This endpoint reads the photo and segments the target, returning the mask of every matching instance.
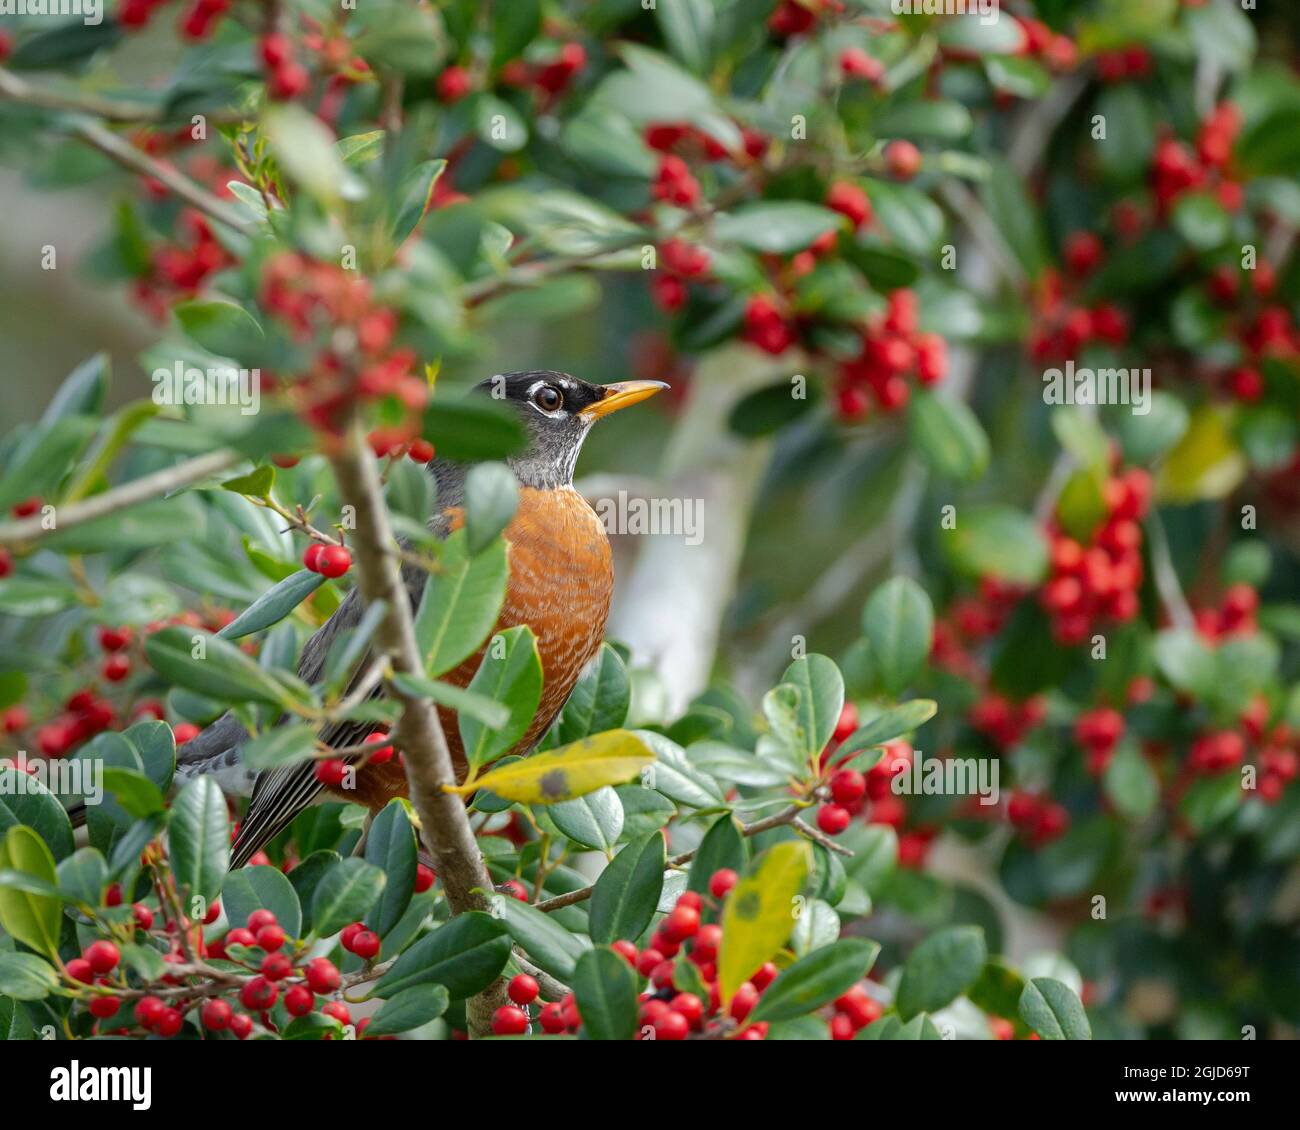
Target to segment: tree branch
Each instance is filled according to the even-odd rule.
[[[389,680],[386,692],[402,704],[402,714],[394,733],[403,751],[411,801],[420,820],[422,837],[429,848],[453,914],[489,909],[488,894],[494,887],[460,798],[444,791],[444,786],[456,784],[453,764],[436,709],[430,699],[406,694]],[[391,528],[378,471],[359,424],[352,425],[341,449],[329,457],[344,501],[355,508],[356,526],[353,538],[359,589],[366,602],[384,601],[387,610],[376,631],[376,650],[390,656],[392,672],[423,676],[424,667],[415,636],[410,594],[403,582],[393,549],[396,541]],[[499,979],[467,1004],[468,1021],[471,1037],[490,1034],[491,1012],[506,1002],[503,979]]]
[[[77,116],[68,123],[73,134],[120,165],[138,174],[156,179],[175,195],[215,220],[232,229],[246,235],[254,234],[254,226],[218,197],[208,192],[182,173],[148,155],[89,117]],[[0,97],[26,105],[48,108],[50,96],[37,90],[10,72],[0,69]],[[94,111],[103,116],[101,106]]]
[[[0,545],[12,545],[33,541],[50,533],[64,530],[91,520],[111,514],[140,502],[192,484],[243,461],[244,456],[233,450],[223,449],[200,456],[128,482],[120,486],[64,507],[56,508],[56,528],[45,529],[42,516],[36,515],[16,521],[0,522]]]

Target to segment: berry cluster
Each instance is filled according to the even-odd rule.
[[[1256,629],[1256,615],[1259,603],[1258,593],[1251,585],[1238,583],[1228,587],[1224,593],[1219,607],[1202,607],[1195,610],[1194,619],[1198,633],[1209,643],[1216,643],[1227,636],[1252,634]]]
[[[1043,795],[1026,791],[1014,791],[1008,798],[1006,809],[1007,821],[1034,847],[1040,847],[1062,836],[1069,829],[1070,819],[1068,811],[1060,804]]]
[[[904,288],[890,293],[886,312],[870,319],[862,333],[860,354],[838,366],[838,412],[843,421],[855,421],[865,417],[873,403],[885,412],[897,411],[905,406],[910,396],[909,377],[913,377],[923,386],[934,386],[946,376],[948,365],[946,341],[937,334],[920,332],[918,303],[914,292]]]
[[[1091,232],[1075,232],[1068,238],[1063,248],[1063,257],[1069,272],[1070,283],[1059,272],[1049,268],[1039,276],[1031,297],[1035,324],[1026,339],[1028,355],[1038,363],[1060,362],[1075,356],[1081,348],[1096,343],[1121,347],[1128,339],[1130,328],[1128,316],[1117,305],[1107,302],[1088,307],[1078,300],[1078,292],[1087,278],[1099,268],[1104,259],[1104,248],[1100,239]]]
[[[1053,638],[1066,646],[1082,643],[1103,619],[1123,623],[1132,620],[1139,611],[1138,591],[1143,578],[1141,519],[1147,511],[1153,490],[1149,474],[1135,467],[1106,481],[1103,493],[1107,515],[1086,546],[1056,529],[1048,530],[1051,541],[1051,576],[1040,591],[1040,601],[1051,618]]]
[[[165,320],[172,305],[179,300],[193,296],[217,272],[231,265],[234,260],[216,238],[207,219],[195,210],[186,208],[181,212],[179,220],[180,237],[175,242],[162,244],[153,249],[147,274],[136,279],[133,285],[133,297],[139,306],[157,321]]]

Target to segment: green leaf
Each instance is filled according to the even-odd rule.
[[[850,753],[874,747],[914,730],[934,716],[937,711],[937,702],[929,699],[914,699],[885,710],[853,731],[838,748],[839,753]]]
[[[579,845],[610,853],[622,832],[624,816],[621,800],[613,788],[608,786],[578,798],[546,807],[546,814],[565,836]]]
[[[419,697],[427,697],[439,704],[455,711],[462,716],[472,718],[490,729],[499,730],[510,721],[510,712],[507,706],[481,694],[474,693],[450,683],[401,674],[393,676],[393,683],[405,693]]]
[[[42,1000],[59,986],[59,975],[49,963],[36,955],[20,952],[0,953],[0,994],[18,1000]]]
[[[954,529],[941,531],[941,545],[954,566],[964,573],[978,577],[989,576],[1024,585],[1035,585],[1044,577],[1048,563],[1048,551],[1044,534],[1032,517],[1011,507],[997,504],[957,507]]]
[[[334,866],[320,879],[313,896],[312,909],[313,932],[323,937],[334,934],[350,923],[362,920],[381,895],[386,885],[386,875],[377,866],[365,859],[347,858]]]
[[[397,994],[385,1002],[372,1017],[364,1032],[367,1038],[397,1034],[415,1030],[442,1016],[449,1004],[449,992],[443,984],[430,984],[416,985]]]
[[[476,556],[467,555],[464,531],[458,531],[445,541],[441,559],[442,571],[428,577],[416,616],[415,627],[416,637],[430,677],[436,677],[452,669],[475,652],[494,626],[504,600],[508,572],[506,546],[499,540]]]
[[[873,665],[886,692],[896,694],[911,683],[923,668],[931,647],[933,628],[933,609],[928,594],[909,577],[895,577],[881,584],[868,599],[863,616],[863,628],[870,643]]]
[[[278,923],[290,938],[300,938],[303,932],[302,909],[298,894],[289,879],[277,867],[253,865],[244,867],[227,875],[221,890],[222,905],[231,928],[246,926],[251,913],[260,909],[268,910],[275,914]]]
[[[316,732],[310,725],[300,724],[279,726],[266,731],[243,745],[239,753],[245,765],[259,771],[296,763],[311,757],[316,747]]]
[[[87,60],[94,54],[115,44],[123,35],[123,27],[113,19],[91,24],[78,20],[44,29],[24,39],[5,64],[15,70],[32,70],[66,68]],[[35,15],[39,11],[33,5],[32,11]]]
[[[465,527],[469,554],[476,555],[489,545],[506,527],[514,516],[519,502],[517,477],[504,463],[490,462],[474,465],[467,474],[465,485]]]
[[[81,418],[69,417],[41,423],[21,434],[9,452],[4,470],[0,477],[0,510],[7,511],[16,503],[33,496],[51,496],[92,433],[93,425]]]
[[[728,428],[737,435],[752,438],[772,434],[803,415],[817,403],[816,386],[805,389],[808,395],[795,397],[795,387],[790,380],[781,380],[748,394],[737,401],[728,418]]]
[[[76,606],[79,602],[78,594],[70,584],[52,579],[16,576],[0,581],[0,613],[7,616],[40,618],[50,616]]]
[[[175,739],[171,727],[161,720],[148,720],[134,725],[123,731],[123,736],[138,754],[145,774],[163,793],[169,792],[174,776],[176,753]]]
[[[597,655],[584,670],[565,705],[558,723],[558,741],[568,743],[593,734],[621,727],[626,720],[630,702],[630,680],[622,657],[607,643],[603,642]]]
[[[188,891],[189,897],[198,897],[210,904],[218,895],[230,862],[230,839],[226,801],[218,785],[210,776],[199,776],[186,785],[174,799],[168,818],[168,842],[171,867],[179,887]]]
[[[505,705],[509,715],[507,723],[492,729],[470,714],[460,714],[458,724],[466,759],[475,769],[507,753],[524,737],[535,717],[541,699],[543,674],[534,634],[525,624],[504,630],[492,639],[468,688],[469,692]]]
[[[1159,670],[1174,688],[1197,697],[1204,696],[1212,692],[1216,676],[1215,656],[1194,629],[1169,628],[1157,633],[1154,646],[1154,657]]]
[[[943,394],[921,391],[910,399],[908,419],[910,436],[925,462],[939,475],[962,482],[971,482],[981,477],[987,468],[990,452],[988,439],[977,417],[963,401]]]
[[[713,230],[715,238],[722,243],[733,243],[750,250],[778,254],[787,254],[805,249],[822,234],[839,227],[842,221],[838,213],[824,207],[801,201],[758,201],[741,206],[729,213],[724,213],[715,217]]]
[[[365,923],[381,938],[386,938],[402,919],[413,896],[418,860],[416,836],[404,804],[400,799],[394,799],[385,806],[371,824],[363,858],[381,870],[386,879],[382,893],[365,918]]]
[[[459,401],[435,398],[425,410],[422,423],[422,436],[433,443],[439,457],[461,462],[506,458],[522,450],[525,444],[523,426],[517,413],[493,399],[481,398]]]
[[[216,357],[243,360],[248,354],[249,347],[261,341],[264,335],[260,325],[242,306],[230,301],[194,299],[182,302],[173,307],[173,311],[182,329],[190,339]],[[250,490],[243,493],[258,493]]]
[[[605,944],[621,939],[635,942],[652,922],[663,888],[666,850],[663,832],[657,831],[625,846],[601,873],[593,887],[589,917],[589,932],[594,942]]]
[[[509,896],[496,896],[496,909],[515,941],[540,968],[566,983],[571,982],[577,959],[591,947],[586,940],[570,932],[543,911]]]
[[[494,149],[507,153],[517,152],[528,143],[528,127],[518,110],[507,101],[487,93],[474,96],[472,108],[476,131],[483,143]]]
[[[145,817],[164,811],[165,802],[160,790],[143,772],[117,767],[108,767],[103,770],[103,783],[106,791],[114,797],[128,815],[137,818]]]
[[[1136,821],[1144,819],[1154,811],[1159,799],[1159,781],[1153,769],[1134,742],[1123,742],[1108,764],[1103,779],[1105,793],[1116,810],[1128,819]]]
[[[884,232],[897,250],[916,258],[929,259],[936,254],[944,238],[945,218],[941,209],[920,189],[912,185],[898,184],[872,179],[865,184],[876,217],[876,227]]]
[[[511,938],[504,923],[483,912],[470,911],[458,915],[419,940],[402,954],[389,972],[383,976],[375,987],[374,996],[389,998],[416,985],[435,983],[444,985],[454,1000],[469,997],[489,985],[503,969],[511,953]]]
[[[303,929],[310,930],[312,926],[310,912],[315,891],[321,880],[342,859],[337,852],[330,850],[320,850],[312,852],[287,874],[288,879],[294,890],[303,913]]]
[[[300,604],[326,581],[325,576],[303,569],[292,574],[269,589],[233,621],[220,630],[219,636],[231,640],[240,639],[278,623],[293,612]]]
[[[632,1040],[637,1029],[638,1004],[636,976],[626,959],[607,947],[601,946],[583,953],[576,962],[572,977],[572,986],[585,1035],[592,1040]]]
[[[263,113],[262,130],[271,151],[285,177],[328,209],[339,204],[342,199],[356,199],[364,194],[364,186],[346,166],[335,146],[335,139],[328,126],[302,106],[291,102],[270,103]]]
[[[722,936],[718,961],[718,985],[724,1004],[729,1002],[738,988],[785,944],[795,924],[795,901],[811,869],[811,851],[805,841],[790,841],[777,844],[761,854],[728,895],[722,914]]]
[[[930,935],[917,945],[905,964],[897,995],[897,1007],[900,1015],[909,1019],[922,1012],[929,1012],[944,1007],[976,982],[987,956],[983,929],[972,926],[959,926],[942,930]]]
[[[219,636],[192,628],[171,626],[151,634],[145,642],[145,658],[168,682],[221,702],[260,702],[285,706],[290,699],[286,689],[236,646]]]
[[[693,766],[680,746],[662,734],[647,729],[633,731],[656,754],[650,786],[674,802],[694,808],[722,807],[725,803],[722,791],[716,781]]]
[[[829,741],[837,724],[844,702],[844,682],[839,670],[833,661],[821,654],[811,654],[792,661],[782,676],[781,683],[793,686],[799,691],[796,712],[798,727],[804,738],[805,743],[800,752],[809,757],[817,756]]]
[[[48,895],[0,884],[0,924],[9,935],[33,949],[51,955],[57,954],[62,913],[59,899]],[[58,878],[54,859],[49,849],[32,828],[17,825],[8,828],[0,842],[0,870],[11,870],[32,878],[44,886],[57,889]]]
[[[64,806],[38,779],[10,766],[0,764],[0,835],[5,834],[9,828],[20,825],[30,826],[50,849],[54,858],[60,860],[72,853],[74,844],[72,827]]]
[[[1030,199],[1020,178],[1007,161],[999,158],[990,160],[990,174],[983,187],[982,195],[989,214],[1014,254],[1031,278],[1037,276],[1046,263],[1046,247],[1040,223],[1040,211]]]
[[[389,233],[390,246],[396,251],[403,245],[427,212],[435,185],[445,170],[447,162],[441,158],[420,163],[405,179],[398,191],[398,204]]]
[[[1092,1035],[1087,1015],[1077,995],[1061,981],[1047,977],[1035,977],[1026,984],[1019,1000],[1019,1015],[1041,1038],[1051,1040],[1090,1040]]]
[[[1197,251],[1208,251],[1220,246],[1227,240],[1231,229],[1231,219],[1223,207],[1213,195],[1200,192],[1190,192],[1181,196],[1174,206],[1171,219],[1175,230]]]
[[[107,865],[101,853],[93,847],[83,847],[60,861],[57,867],[58,885],[61,892],[91,907],[99,907],[105,889],[109,882]]]
[[[523,53],[524,49],[536,38],[541,22],[541,0],[512,0],[508,4],[494,6],[490,23],[493,43],[492,64],[497,67]]]
[[[692,862],[688,878],[688,890],[702,892],[707,890],[711,876],[718,870],[728,869],[740,872],[744,870],[748,857],[746,842],[738,822],[733,814],[728,812],[717,818],[709,828],[702,839]]]
[[[749,1023],[786,1020],[811,1012],[841,995],[864,978],[874,963],[881,947],[876,942],[849,937],[812,952],[781,972],[764,993],[748,1019]]]

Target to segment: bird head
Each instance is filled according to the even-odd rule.
[[[645,399],[670,386],[660,381],[629,381],[600,386],[557,371],[537,370],[498,374],[480,383],[475,390],[507,403],[519,413],[528,441],[525,450],[508,460],[522,484],[543,489],[571,484],[576,462],[587,433],[597,420]]]

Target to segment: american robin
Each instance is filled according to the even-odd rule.
[[[635,381],[599,386],[553,370],[504,373],[481,383],[476,390],[505,400],[521,415],[527,439],[525,450],[508,460],[519,481],[519,508],[503,534],[509,545],[507,592],[495,630],[526,624],[534,631],[543,673],[543,691],[535,718],[511,753],[527,753],[548,729],[602,641],[613,585],[610,547],[601,521],[572,484],[576,461],[590,426],[601,418],[647,398],[669,386],[660,381]],[[182,780],[211,773],[227,791],[253,793],[233,848],[232,867],[241,866],[326,790],[310,761],[254,774],[241,762],[240,747],[249,735],[229,713],[180,748],[177,774]],[[299,676],[310,683],[319,680],[329,648],[338,634],[355,628],[364,610],[358,592],[351,591],[330,619],[306,642],[298,667]],[[435,536],[445,537],[459,524],[467,467],[437,458],[428,465],[436,480],[438,509],[428,523]],[[407,789],[403,768],[394,760],[358,769],[354,788],[338,795],[376,810]],[[333,749],[361,744],[373,725],[348,721],[331,725],[319,735]],[[466,764],[453,711],[438,708],[457,773],[463,777]],[[441,679],[462,687],[469,683],[482,660],[483,648]],[[404,564],[403,579],[415,608],[424,589],[425,571]]]

